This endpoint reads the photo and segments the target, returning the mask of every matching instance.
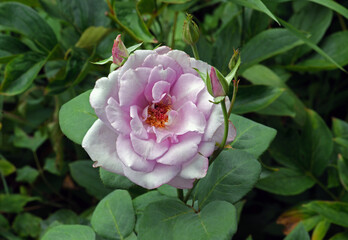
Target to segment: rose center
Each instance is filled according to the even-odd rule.
[[[167,113],[170,109],[170,106],[160,102],[158,103],[152,104],[152,105],[148,107],[148,116],[146,120],[144,121],[148,124],[157,128],[163,128],[168,121],[168,117]]]

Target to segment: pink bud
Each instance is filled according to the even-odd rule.
[[[215,97],[221,96],[225,96],[226,94],[223,89],[223,87],[219,80],[217,76],[216,71],[214,67],[211,67],[210,77],[212,89],[213,95]]]
[[[120,66],[122,64],[123,60],[129,56],[128,52],[124,44],[121,39],[121,34],[119,34],[114,41],[114,44],[112,49],[113,63],[114,63]]]

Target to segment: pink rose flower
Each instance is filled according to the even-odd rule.
[[[191,188],[195,179],[203,178],[206,174],[209,165],[208,158],[213,152],[217,143],[222,141],[224,127],[221,107],[212,103],[213,97],[209,94],[203,81],[193,68],[197,69],[204,73],[210,72],[211,66],[203,62],[189,57],[186,53],[166,47],[160,47],[155,50],[137,50],[130,56],[123,66],[105,77],[98,80],[90,96],[90,103],[99,118],[92,126],[84,137],[82,145],[94,162],[94,167],[101,167],[111,172],[125,176],[135,183],[145,188],[151,189],[156,188],[164,184],[168,184],[177,188]],[[230,124],[228,141],[232,141],[236,134],[235,128]]]

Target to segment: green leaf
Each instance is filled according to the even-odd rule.
[[[348,19],[348,9],[344,7],[338,3],[334,1],[330,0],[308,0],[310,1],[324,6],[330,9],[335,11],[343,16]]]
[[[49,216],[45,221],[46,224],[49,225],[53,223],[54,222],[59,222],[59,223],[67,225],[78,224],[80,220],[76,213],[68,209],[60,209]]]
[[[330,222],[344,227],[348,227],[348,203],[341,202],[319,201],[313,201],[309,203],[304,205],[304,207],[319,214],[329,221]]]
[[[232,203],[239,201],[244,195],[250,191],[259,178],[261,167],[258,161],[254,157],[254,156],[243,151],[237,150],[229,150],[227,151],[223,151],[209,168],[206,177],[199,181],[196,188],[195,193],[193,198],[198,200],[200,207],[216,200],[226,201]]]
[[[330,238],[329,240],[347,240],[348,238],[348,232],[342,232],[340,233],[339,233]]]
[[[289,235],[284,238],[284,240],[310,240],[310,237],[305,228],[302,222],[301,222],[294,228]]]
[[[287,86],[286,85],[282,79],[273,71],[269,68],[263,65],[259,64],[251,66],[242,73],[242,76],[252,83],[256,85],[261,85],[272,86],[281,88],[285,88]]]
[[[102,40],[105,35],[111,30],[102,26],[97,27],[95,26],[91,26],[84,31],[81,36],[77,43],[75,45],[76,47],[83,48],[89,48],[93,47],[98,44],[100,40]]]
[[[284,116],[295,117],[296,113],[295,109],[296,101],[291,93],[287,88],[277,99],[265,108],[261,109],[262,110],[257,111],[257,113],[267,115],[280,116]]]
[[[99,177],[98,171],[99,170],[92,167],[93,163],[92,161],[88,160],[78,160],[80,161],[76,161],[69,164],[70,171],[73,178],[79,185],[85,188],[90,195],[94,196],[98,199],[101,199],[108,194],[111,190],[105,188]]]
[[[18,235],[22,237],[26,237],[31,236],[32,238],[36,238],[40,233],[41,228],[40,225],[42,219],[36,216],[29,213],[25,213],[17,215],[13,223],[13,228]]]
[[[32,183],[35,181],[39,174],[38,170],[35,169],[29,166],[25,166],[22,168],[17,170],[17,174],[16,181],[19,182],[26,182],[31,184]]]
[[[42,50],[49,52],[57,44],[57,40],[55,35],[53,31],[49,25],[40,17],[38,13],[31,8],[27,6],[18,3],[10,2],[5,3],[0,3],[0,25],[7,29],[20,33],[26,36],[31,40]]]
[[[348,49],[342,47],[348,40],[348,31],[343,31],[341,32],[336,32],[329,36],[325,38],[321,45],[321,49],[330,56],[331,56],[334,61],[341,66],[344,66],[348,64]],[[337,65],[320,54],[316,52],[316,54],[309,58],[293,66],[287,66],[288,69],[297,70],[327,70],[336,69]]]
[[[143,217],[140,219],[138,237],[141,240],[160,240],[164,239],[171,240],[186,240],[199,239],[203,240],[214,239],[231,239],[237,228],[237,220],[235,207],[230,203],[222,201],[216,201],[212,202],[206,206],[199,212],[196,213],[193,209],[187,206],[181,202],[176,200],[166,200],[164,201],[156,202],[149,205],[145,209]]]
[[[0,87],[0,92],[4,94],[9,96],[18,95],[26,90],[30,87],[47,60],[42,56],[32,52],[30,52],[23,55],[20,55],[13,59],[6,65],[5,72],[5,77]]]
[[[13,141],[15,146],[21,148],[25,148],[29,149],[34,152],[45,142],[47,138],[47,134],[42,132],[43,131],[37,130],[34,134],[34,136],[29,136],[21,129],[17,127],[16,127]]]
[[[262,32],[255,36],[246,43],[241,52],[242,64],[241,63],[240,74],[249,67],[271,57],[285,52],[304,43],[286,29],[269,29]]]
[[[339,154],[337,165],[339,176],[341,182],[345,189],[348,191],[348,160],[344,158],[340,155]]]
[[[264,13],[266,14],[280,25],[279,21],[277,19],[269,9],[265,6],[261,0],[229,0],[231,1],[246,7],[251,8]]]
[[[137,40],[140,41],[152,43],[156,43],[157,41],[152,35],[149,31],[140,14],[134,3],[135,2],[123,2],[115,1],[114,5],[115,19],[118,24],[130,35]]]
[[[0,194],[0,212],[11,213],[18,213],[22,211],[24,206],[29,202],[32,201],[39,200],[39,198],[35,197],[31,197],[23,195],[17,194],[9,194],[11,195],[4,194]]]
[[[2,215],[0,213],[0,229],[9,229],[10,227],[8,220]]]
[[[92,90],[90,90],[81,94],[63,105],[59,113],[59,122],[62,132],[71,140],[78,144],[82,143],[83,138],[89,129],[97,119],[94,110],[90,105],[89,100],[89,96]]]
[[[237,136],[231,144],[232,148],[242,150],[254,155],[255,158],[258,158],[268,147],[276,135],[276,130],[243,117],[233,114],[232,114],[230,118],[231,121],[234,125],[237,131]]]
[[[109,56],[111,57],[95,62],[91,62],[94,64],[98,65],[102,65],[106,64],[110,62],[113,62],[113,56]]]
[[[330,222],[327,221],[327,220],[323,220],[318,223],[313,231],[311,239],[314,240],[323,240],[327,232],[330,227]]]
[[[82,225],[60,225],[52,228],[48,230],[42,238],[42,240],[63,240],[61,239],[68,240],[95,240],[95,234],[91,227]]]
[[[7,176],[11,174],[16,171],[16,167],[11,163],[5,159],[0,159],[0,174],[1,174],[6,177]]]
[[[338,146],[338,152],[342,154],[344,158],[348,158],[348,123],[339,119],[335,118],[333,118],[332,123],[332,129],[334,136],[334,141]]]
[[[288,196],[292,195],[296,195],[303,192],[308,189],[312,187],[315,183],[313,179],[309,176],[305,175],[304,173],[297,170],[289,169],[285,168],[281,168],[277,171],[272,173],[266,177],[259,180],[256,187],[265,191],[280,195]]]
[[[28,47],[16,38],[14,37],[2,34],[0,34],[0,63],[6,63],[11,59],[17,55],[22,54],[28,51]]]
[[[44,170],[45,170],[52,174],[57,175],[59,176],[61,173],[57,167],[56,159],[54,158],[47,158],[45,159]]]
[[[299,39],[301,40],[307,45],[314,50],[323,57],[334,65],[341,70],[345,72],[346,72],[335,60],[320,48],[311,40],[307,38],[307,36],[303,33],[290,24],[283,20],[279,18],[278,19],[281,24],[295,36]]]
[[[127,177],[113,173],[103,169],[104,168],[99,168],[99,171],[100,177],[104,185],[109,188],[114,189],[128,189],[136,184],[134,184],[134,183],[129,180],[128,179]]]
[[[303,135],[300,140],[301,146],[301,153],[303,157],[301,159],[302,166],[307,170],[317,176],[320,176],[328,165],[333,150],[333,146],[332,135],[326,124],[316,112],[312,110],[307,110],[307,119],[303,129],[304,129]]]
[[[259,85],[252,85],[250,86],[241,86],[238,88],[238,92],[236,100],[232,112],[234,113],[241,114],[258,111],[265,108],[281,96],[285,89]]]
[[[131,198],[128,192],[124,190],[115,190],[99,202],[92,216],[91,223],[95,231],[100,235],[106,238],[115,239],[123,239],[132,233],[135,223],[135,218],[134,211]]]

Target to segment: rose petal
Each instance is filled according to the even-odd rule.
[[[159,81],[154,84],[152,91],[152,96],[154,101],[160,101],[163,96],[163,94],[167,94],[169,91],[171,85],[170,84],[170,83],[163,81]]]
[[[169,141],[165,140],[160,143],[156,143],[156,141],[152,139],[150,139],[144,140],[137,137],[133,134],[131,133],[130,137],[134,151],[138,154],[146,159],[151,160],[161,157],[168,149],[170,145]]]
[[[144,89],[146,85],[151,72],[151,69],[140,67],[134,70],[130,69],[122,76],[120,80],[119,97],[119,102],[120,106],[126,106],[137,105],[141,107],[145,107],[148,103],[145,98],[143,92],[144,94]]]
[[[114,98],[110,97],[108,101],[108,105],[105,109],[106,115],[108,120],[113,128],[117,130],[120,133],[124,134],[128,134],[131,132],[130,123],[130,118],[129,114],[125,113],[121,108]]]
[[[198,145],[200,142],[202,137],[201,134],[196,133],[192,132],[190,132],[184,135],[178,136],[178,143],[174,144],[173,143],[167,152],[167,153],[162,156],[161,158],[157,159],[157,162],[160,163],[170,165],[180,165],[188,161],[197,154],[198,149]]]
[[[118,100],[118,92],[117,90],[119,86],[118,78],[119,76],[119,70],[117,70],[109,74],[108,78],[104,77],[97,80],[94,88],[91,93],[89,98],[90,102],[91,105],[94,109],[99,119],[100,119],[111,128],[112,128],[108,121],[105,111],[105,107],[107,106],[107,102],[110,97],[112,97],[117,100]]]
[[[132,170],[132,169],[125,167],[124,169],[124,173],[126,177],[127,177],[136,184],[148,189],[152,189],[157,188],[162,185],[167,183],[173,179],[180,171],[181,167],[177,165],[176,166],[172,166],[160,164],[156,164],[152,172],[146,173]]]
[[[210,141],[206,142],[203,141],[199,144],[198,153],[206,157],[212,156],[211,155],[214,151],[216,146],[216,142],[214,141]]]
[[[172,186],[176,188],[183,189],[189,189],[193,187],[193,185],[194,179],[185,179],[178,176],[177,176],[169,182],[167,184]]]
[[[214,142],[221,143],[223,138],[224,132],[224,124],[222,124],[216,131],[213,136],[212,138]],[[226,145],[227,144],[231,142],[235,139],[236,135],[236,129],[232,122],[229,121],[229,129],[228,136],[226,141]]]
[[[179,175],[181,177],[187,179],[203,178],[206,174],[209,166],[209,162],[208,158],[203,156],[199,154],[197,154],[192,160],[184,164],[183,163],[182,170]]]
[[[176,79],[176,72],[172,69],[169,67],[165,69],[163,69],[163,66],[157,66],[152,69],[152,70],[149,77],[147,87],[146,85],[144,93],[146,98],[149,102],[152,102],[153,100],[152,92],[153,90],[154,84],[160,81],[164,81],[169,83],[172,84]]]
[[[206,127],[204,134],[203,141],[211,141],[212,138],[214,134],[219,127],[224,124],[224,119],[221,107],[220,105],[213,104],[211,115],[207,122]]]
[[[170,124],[169,130],[171,131],[177,135],[181,135],[191,131],[193,132],[204,133],[204,130],[206,125],[206,121],[204,115],[197,108],[192,102],[187,102],[177,111],[178,113],[176,118],[173,122],[171,126]]]
[[[208,64],[200,60],[197,60],[193,58],[190,58],[190,64],[192,68],[197,69],[202,73],[205,74],[208,72],[208,74],[210,74],[211,66]],[[197,75],[198,77],[198,72]]]
[[[168,56],[174,59],[178,63],[180,64],[182,68],[184,73],[190,73],[195,75],[197,74],[196,70],[193,69],[191,65],[191,60],[189,55],[182,51],[177,50],[173,50],[169,52],[168,51],[167,56]]]
[[[204,114],[207,119],[210,117],[213,105],[214,105],[211,101],[215,100],[214,99],[205,88],[198,94],[196,105],[199,110]]]
[[[153,68],[156,66],[163,66],[163,70],[164,69],[170,68],[175,71],[177,76],[179,76],[183,74],[183,70],[181,66],[173,59],[165,55],[156,55],[152,54],[154,55],[150,55],[144,60],[143,67]]]
[[[109,171],[119,174],[123,174],[123,168],[119,158],[117,154],[116,147],[116,140],[118,136],[115,132],[111,131],[102,121],[98,119],[95,122],[85,135],[82,142],[82,146],[88,154],[92,160],[96,162],[94,166],[103,168]]]
[[[132,119],[130,122],[131,130],[132,128],[132,133],[136,135],[138,137],[143,139],[147,139],[148,137],[148,135],[146,130],[143,124],[143,122],[139,117],[140,108],[134,105],[130,107],[130,116]]]
[[[155,161],[149,161],[144,158],[144,157],[140,156],[134,151],[130,138],[127,136],[119,135],[116,142],[117,153],[118,153],[120,159],[125,166],[132,169],[136,171],[148,172],[152,171],[156,163]]]
[[[176,97],[176,101],[173,106],[174,110],[178,108],[186,102],[189,101],[196,103],[198,94],[199,94],[201,90],[203,90],[205,86],[204,83],[201,78],[198,77],[188,73],[186,74],[181,75],[174,85],[171,90],[171,95]]]
[[[125,63],[120,69],[120,76],[121,76],[127,71],[130,69],[135,69],[139,67],[143,64],[145,58],[152,54],[156,55],[159,54],[152,50],[135,50],[129,57]]]
[[[170,50],[171,52],[171,48],[170,48],[166,46],[161,46],[153,50],[156,51],[159,55],[163,55],[169,52]]]

